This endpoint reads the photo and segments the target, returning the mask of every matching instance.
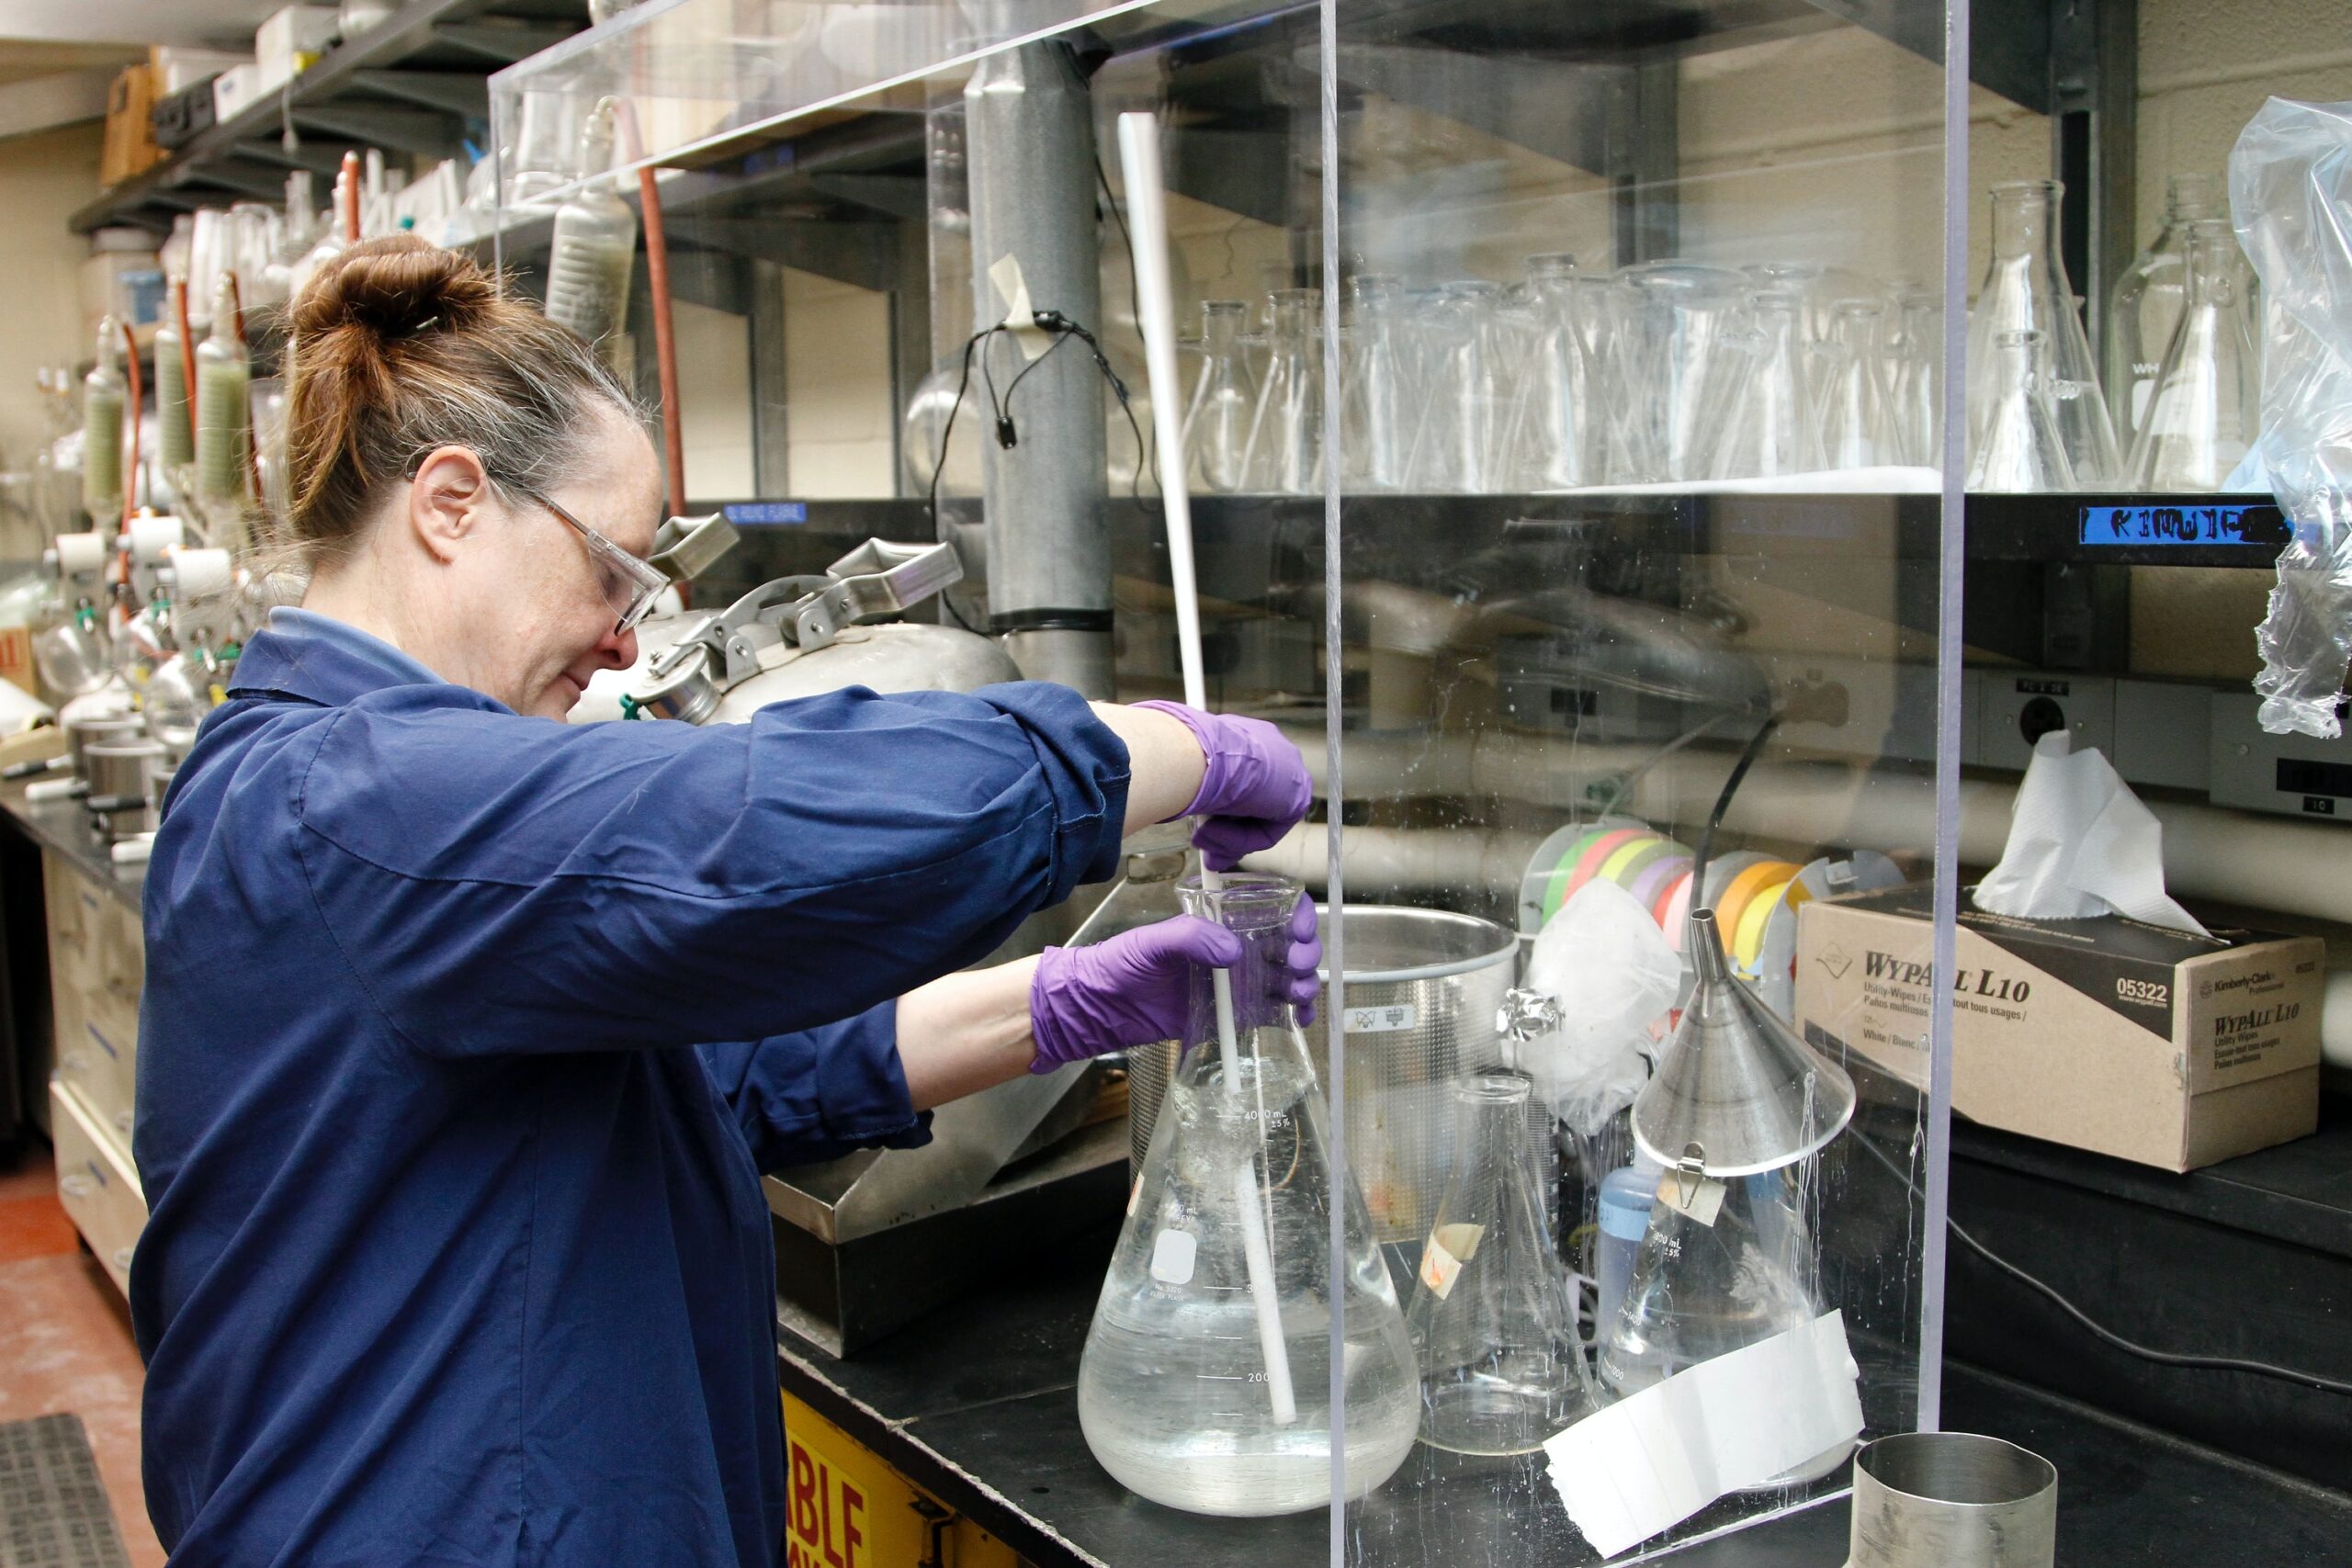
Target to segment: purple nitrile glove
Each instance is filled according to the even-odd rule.
[[[1191,839],[1211,869],[1231,870],[1243,856],[1272,846],[1306,817],[1313,799],[1312,782],[1300,751],[1270,723],[1240,716],[1211,714],[1177,703],[1149,700],[1134,705],[1167,714],[1186,725],[1202,749],[1205,761],[1204,777],[1194,800],[1182,815],[1204,818]]]
[[[1102,1053],[1182,1036],[1187,1025],[1192,969],[1203,964],[1227,969],[1242,958],[1242,940],[1211,920],[1184,915],[1122,933],[1098,944],[1076,948],[1046,948],[1031,990],[1030,1010],[1036,1052],[1030,1069],[1037,1074]],[[1301,1009],[1300,1022],[1309,1021],[1318,988],[1315,972],[1322,955],[1311,904],[1302,902],[1303,918],[1294,917],[1284,972],[1275,978],[1280,996],[1235,998],[1244,1028],[1264,1022],[1283,999]]]

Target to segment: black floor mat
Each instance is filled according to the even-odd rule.
[[[80,1416],[68,1413],[0,1425],[0,1568],[128,1568],[128,1558]]]

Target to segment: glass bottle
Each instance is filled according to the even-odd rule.
[[[1323,371],[1319,351],[1319,289],[1289,288],[1270,294],[1269,356],[1243,460],[1243,491],[1253,493],[1306,494],[1322,492]]]
[[[1940,294],[1921,289],[1904,291],[1897,299],[1901,321],[1901,335],[1890,360],[1889,395],[1890,419],[1900,462],[1923,467],[1940,467],[1942,455],[1941,394],[1945,319]]]
[[[2064,186],[2052,179],[1998,184],[1992,188],[1992,258],[1972,315],[1968,338],[1968,418],[1973,440],[1981,435],[1996,405],[2010,389],[1994,344],[2006,332],[2036,331],[2047,339],[2048,390],[2075,482],[2087,489],[2113,481],[2120,470],[2115,437],[2082,323],[2056,243]]]
[[[120,366],[119,326],[110,314],[102,320],[96,333],[93,367],[84,378],[83,505],[94,526],[104,532],[110,530],[122,514],[126,477],[123,452],[126,418],[126,388]]]
[[[1510,433],[1509,356],[1500,316],[1500,290],[1490,282],[1465,280],[1442,285],[1431,295],[1418,321],[1421,373],[1416,391],[1419,412],[1406,470],[1406,489],[1421,493],[1491,493],[1504,489],[1501,452]]]
[[[545,309],[547,316],[596,345],[609,363],[626,323],[638,237],[638,217],[604,175],[613,162],[614,112],[607,105],[589,117],[582,133],[579,168],[591,175],[584,186],[559,206],[553,224]]]
[[[198,371],[194,423],[195,494],[209,521],[215,516],[232,519],[251,499],[251,368],[249,353],[238,332],[233,279],[223,276],[215,297],[211,331],[198,351]]]
[[[1986,412],[1984,426],[1977,438],[1965,485],[1970,491],[2018,493],[2064,491],[2075,488],[2076,478],[2049,394],[2044,335],[2032,330],[2000,333],[1992,344],[1993,366],[2004,390]]]
[[[2118,280],[2110,298],[2104,354],[2105,383],[2119,444],[2126,452],[2135,448],[2140,425],[2165,353],[2187,302],[2187,225],[2227,215],[2225,192],[2220,175],[2188,172],[2168,177],[2166,212],[2156,236]]]
[[[1229,973],[1238,1014],[1227,1049],[1207,970],[1195,971],[1182,1061],[1165,1098],[1085,1343],[1077,1384],[1081,1431],[1099,1462],[1121,1483],[1148,1499],[1193,1513],[1268,1517],[1326,1506],[1331,1500],[1331,1213],[1342,1205],[1348,1492],[1358,1496],[1386,1481],[1411,1450],[1419,1420],[1418,1378],[1402,1314],[1353,1180],[1329,1167],[1323,1102],[1289,1005],[1251,1000],[1272,996],[1299,885],[1285,878],[1233,874],[1213,893],[1191,877],[1180,890],[1187,912],[1221,921],[1243,940],[1244,957]]]
[[[1402,280],[1390,276],[1364,274],[1350,280],[1351,321],[1343,384],[1342,435],[1342,474],[1351,489],[1386,491],[1402,490],[1413,422],[1409,412],[1412,394]]]
[[[1532,1089],[1529,1078],[1513,1071],[1476,1072],[1457,1084],[1457,1165],[1437,1206],[1413,1291],[1407,1324],[1422,1370],[1419,1439],[1434,1448],[1470,1455],[1527,1453],[1593,1409],[1594,1403],[1561,1260],[1546,1218],[1541,1182],[1527,1132]]]
[[[161,466],[177,489],[182,476],[194,460],[192,403],[179,322],[187,283],[181,279],[171,280],[166,303],[156,323],[153,344],[158,423],[158,449]]]
[[[1600,482],[1601,455],[1597,435],[1601,432],[1590,325],[1584,321],[1588,292],[1578,287],[1574,256],[1559,254],[1532,256],[1526,261],[1527,285],[1533,325],[1516,427],[1514,468],[1516,487],[1537,491],[1570,488]]]
[[[1889,396],[1882,376],[1882,339],[1885,315],[1884,303],[1875,299],[1844,299],[1833,306],[1821,404],[1821,437],[1825,464],[1833,470],[1874,468],[1897,461],[1895,437],[1889,413]]]
[[[1702,422],[1700,445],[1709,465],[1707,478],[1744,479],[1816,471],[1824,467],[1803,334],[1804,300],[1793,291],[1770,288],[1748,296],[1748,329],[1724,340],[1722,373],[1713,380],[1712,406]]]
[[[2219,490],[2258,434],[2260,394],[2257,353],[2245,290],[2239,246],[2228,220],[2211,219],[2188,224],[2186,303],[2154,383],[2132,457],[2130,481],[2134,490],[2197,492]]]
[[[1187,406],[1182,434],[1193,488],[1207,493],[1231,493],[1240,490],[1250,421],[1257,404],[1258,388],[1248,366],[1242,337],[1247,321],[1248,305],[1240,300],[1209,300],[1203,305],[1202,366]]]

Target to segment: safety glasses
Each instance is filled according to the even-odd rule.
[[[552,513],[580,535],[598,572],[600,589],[616,615],[614,636],[626,634],[645,617],[670,580],[649,563],[619,547],[605,536],[579,520],[551,498],[510,483],[508,487]]]

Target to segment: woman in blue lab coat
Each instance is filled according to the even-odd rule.
[[[757,1170],[927,1137],[924,1108],[1056,1063],[1170,1034],[1190,963],[1238,956],[1228,932],[1176,920],[1096,948],[965,973],[1028,915],[1114,872],[1124,830],[1191,813],[1220,860],[1270,842],[1303,816],[1310,791],[1298,754],[1265,726],[1174,708],[1116,708],[1041,683],[891,698],[860,689],[766,708],[743,726],[558,723],[595,671],[630,663],[662,484],[628,394],[584,346],[452,253],[399,239],[346,252],[294,305],[289,525],[313,567],[306,600],[254,637],[173,786],[144,889],[147,956],[135,1151],[153,1213],[132,1268],[132,1317],[149,1362],[144,1431],[148,1506],[175,1564],[769,1565],[786,1533],[769,1225]],[[1312,937],[1293,949],[1293,992],[1311,996]]]

